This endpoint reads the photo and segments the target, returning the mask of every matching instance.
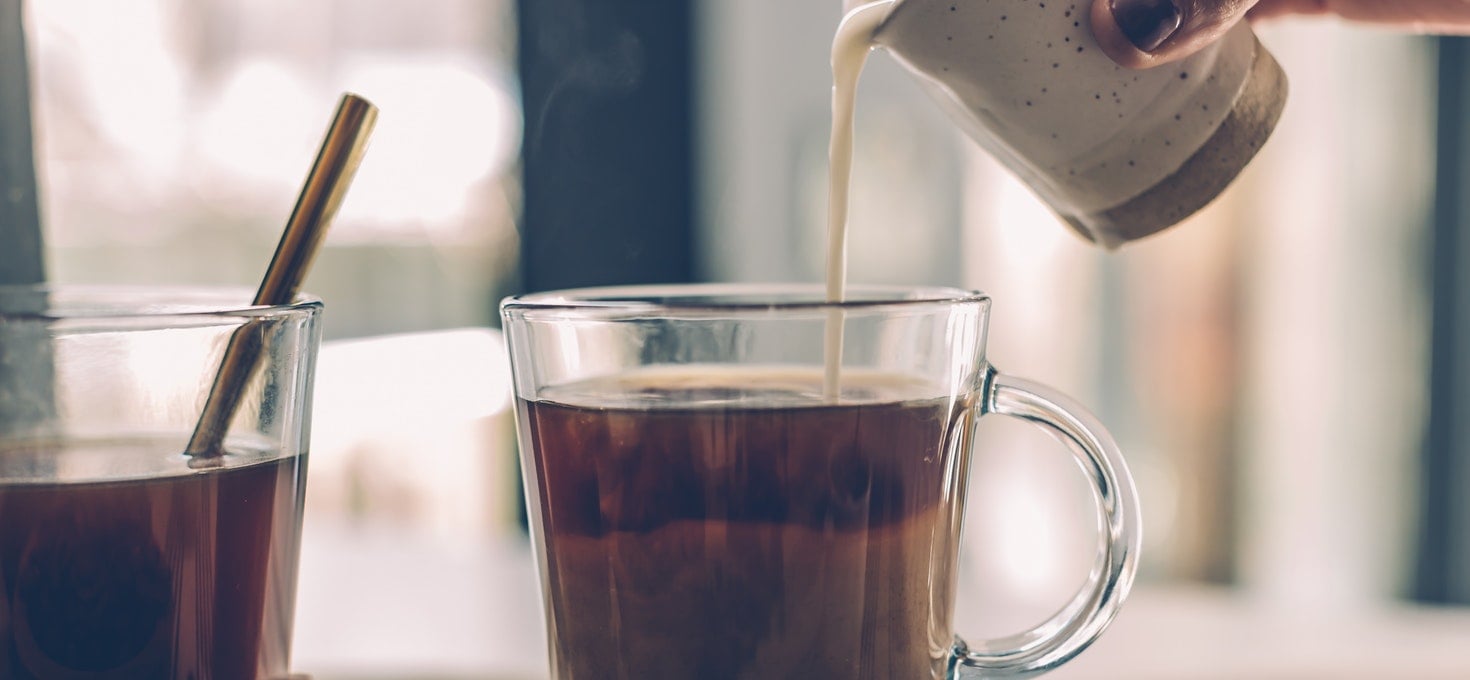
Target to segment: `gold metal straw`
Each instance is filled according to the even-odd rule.
[[[348,92],[343,96],[276,250],[253,301],[256,306],[288,304],[294,298],[360,164],[377,117],[377,108],[366,100]],[[264,341],[262,324],[252,322],[239,327],[231,336],[201,415],[184,453],[198,460],[215,457],[223,453],[221,445],[237,407],[241,394],[258,364]]]

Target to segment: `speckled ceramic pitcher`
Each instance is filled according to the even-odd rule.
[[[1070,225],[1089,239],[1110,248],[1158,232],[1188,217],[1218,196],[1257,152],[1274,128],[1286,100],[1286,79],[1278,64],[1243,23],[1221,41],[1182,61],[1147,70],[1129,70],[1115,64],[1098,47],[1089,24],[1090,3],[1085,0],[883,0],[892,6],[874,40],[920,78],[972,137],[1032,187]],[[849,10],[865,3],[860,0],[845,0]]]

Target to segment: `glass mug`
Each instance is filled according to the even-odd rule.
[[[251,307],[251,292],[188,289],[0,287],[0,679],[288,678],[305,478],[313,367],[319,340],[320,301],[303,296],[287,306]],[[256,365],[243,384],[221,456],[183,455],[231,339],[238,334],[259,340]]]
[[[996,371],[984,356],[989,297],[956,289],[855,287],[847,301],[828,305],[817,287],[697,285],[590,289],[511,297],[502,304],[514,379],[522,464],[555,680],[630,678],[913,680],[921,678],[1024,677],[1058,667],[1096,639],[1116,613],[1134,578],[1140,541],[1139,516],[1131,478],[1112,439],[1095,419],[1064,396]],[[970,645],[952,633],[959,542],[974,427],[979,417],[993,412],[1041,424],[1068,445],[1093,485],[1102,533],[1089,583],[1053,618],[1023,635]],[[824,377],[825,330],[839,323],[843,342],[833,398]]]

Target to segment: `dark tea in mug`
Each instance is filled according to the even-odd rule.
[[[60,443],[0,443],[0,471],[7,482],[0,484],[0,677],[7,680],[56,679],[117,680],[183,678],[223,680],[287,677],[306,455],[278,455],[268,450],[232,452],[215,469],[191,470],[181,452],[181,443],[135,439]]]
[[[984,356],[990,298],[974,291],[876,286],[853,287],[844,301],[832,304],[818,286],[766,284],[696,284],[553,291],[506,299],[502,306],[516,397],[521,462],[548,635],[550,680],[936,680],[953,677],[1033,677],[1068,662],[1098,637],[1117,613],[1137,568],[1138,512],[1125,462],[1107,431],[1084,408],[1052,389],[996,370]],[[991,414],[1022,419],[1059,437],[1090,483],[1100,533],[1088,582],[1049,619],[1021,634],[967,643],[953,628],[966,479],[977,420]]]
[[[824,397],[821,370],[694,366],[653,368],[543,390],[518,410],[532,449],[527,483],[545,538],[544,578],[554,679],[627,678],[914,680],[942,677],[950,649],[957,532],[963,498],[962,445],[945,439],[951,431],[968,437],[971,406],[920,380],[875,373],[844,374],[841,398]]]

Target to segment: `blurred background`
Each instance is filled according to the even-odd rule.
[[[48,274],[54,282],[252,284],[264,268],[340,91],[358,91],[383,109],[373,146],[307,286],[329,304],[318,380],[295,666],[320,677],[545,676],[539,601],[525,538],[496,301],[513,292],[629,282],[819,280],[822,257],[831,36],[840,17],[838,0],[640,1],[624,0],[131,0],[49,0],[26,4],[35,155]],[[1275,137],[1225,197],[1184,225],[1111,255],[1082,242],[954,128],[888,56],[874,56],[859,90],[850,280],[975,287],[995,296],[990,355],[1002,369],[1055,385],[1095,408],[1130,456],[1145,509],[1146,549],[1138,593],[1112,634],[1058,677],[1377,677],[1470,675],[1470,615],[1454,608],[1470,597],[1470,384],[1470,267],[1470,49],[1465,40],[1404,36],[1324,20],[1274,22],[1260,33],[1292,79],[1291,99]],[[963,629],[998,636],[1040,620],[1085,578],[1094,531],[1081,477],[1048,437],[1013,422],[985,422],[972,484]],[[27,107],[0,106],[11,129]]]

